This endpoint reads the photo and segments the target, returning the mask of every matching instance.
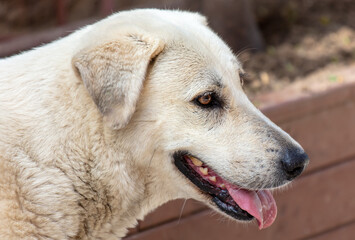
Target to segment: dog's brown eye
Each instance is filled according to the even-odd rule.
[[[209,93],[204,95],[199,97],[198,99],[199,103],[203,105],[207,105],[211,103],[212,99],[212,95],[213,94]]]
[[[211,108],[222,108],[222,102],[218,96],[219,95],[214,92],[207,92],[197,97],[193,100],[194,103],[199,106],[206,109]]]

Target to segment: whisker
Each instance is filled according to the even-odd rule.
[[[184,208],[186,204],[187,199],[184,199],[184,200],[180,213],[178,221],[177,225],[178,223],[179,225],[183,212]]]
[[[156,120],[134,120],[131,122],[156,122]]]
[[[149,169],[151,164],[151,163],[156,151],[156,149],[154,149],[152,156],[150,159],[148,166]]]
[[[258,50],[255,48],[249,47],[245,46],[247,47],[244,47],[236,52],[236,54],[235,54],[238,59],[240,55],[247,51],[249,51]]]

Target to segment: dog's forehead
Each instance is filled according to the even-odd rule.
[[[207,26],[198,23],[194,28],[176,29],[176,33],[172,36],[172,40],[167,43],[174,50],[173,57],[180,57],[183,66],[188,66],[192,69],[185,74],[189,74],[199,70],[198,77],[213,84],[218,83],[219,85],[230,86],[239,83],[239,72],[243,72],[241,64],[226,44]]]
[[[217,50],[213,46],[215,45],[211,44],[206,46],[202,49],[201,45],[194,50],[201,51],[197,53],[197,64],[193,66],[191,71],[198,69],[199,72],[196,76],[195,81],[200,83],[198,87],[205,88],[210,86],[214,86],[221,89],[237,91],[242,90],[242,87],[240,81],[240,73],[243,72],[241,65],[234,55],[228,50],[228,51],[222,48]]]
[[[239,73],[243,71],[241,64],[231,50],[224,41],[207,26],[202,24],[197,24],[192,28],[184,28],[182,34],[181,32],[176,34],[177,38],[182,39],[186,48],[187,48],[194,52],[196,57],[195,61],[197,61],[200,66],[200,70],[208,72],[203,76],[209,76],[212,84],[218,82],[222,86],[235,87],[240,85],[239,77]],[[177,36],[180,34],[184,36]]]
[[[176,75],[180,72],[183,76],[180,75],[182,80],[191,79],[195,79],[204,84],[218,85],[236,88],[240,88],[238,72],[241,68],[241,65],[228,46],[207,25],[206,18],[199,14],[184,11],[168,10],[145,9],[119,13],[112,16],[106,20],[110,26],[105,28],[112,34],[116,28],[122,31],[127,27],[127,31],[131,31],[134,29],[148,33],[161,39],[165,42],[165,49],[169,50],[173,49],[174,51],[170,60],[176,64],[164,65],[166,70],[168,69]],[[183,61],[178,63],[179,59]],[[201,88],[206,87],[201,85]]]
[[[185,38],[183,42],[173,42],[166,50],[159,59],[159,64],[156,65],[160,73],[164,72],[164,74],[168,86],[183,94],[184,98],[189,99],[198,94],[208,91],[213,91],[222,92],[226,95],[239,95],[238,92],[242,92],[242,88],[240,83],[239,74],[242,69],[240,63],[221,40],[215,44],[209,41],[204,41],[202,36],[190,36]],[[160,85],[161,78],[157,77],[160,80],[156,83]],[[216,45],[224,45],[217,47]]]

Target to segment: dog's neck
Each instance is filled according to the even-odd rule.
[[[160,152],[156,150],[151,146],[136,150],[137,146],[147,145],[147,139],[138,139],[137,135],[132,139],[128,139],[130,136],[119,131],[113,131],[105,126],[103,122],[102,129],[102,134],[96,137],[89,143],[90,149],[84,149],[81,151],[89,153],[87,159],[80,159],[84,164],[76,166],[75,174],[67,174],[76,178],[71,180],[74,184],[74,187],[79,196],[79,205],[83,210],[82,226],[81,230],[80,237],[89,236],[105,236],[108,238],[115,236],[116,238],[125,236],[129,228],[133,227],[137,224],[137,220],[142,219],[147,214],[162,204],[175,198],[174,193],[167,184],[161,181],[162,174],[157,163],[156,159],[162,157]],[[77,162],[79,159],[69,159],[66,161],[69,165],[60,167],[69,171],[73,171],[73,162]],[[92,136],[87,136],[89,140]],[[95,139],[101,139],[96,142]],[[168,176],[162,176],[168,179]]]

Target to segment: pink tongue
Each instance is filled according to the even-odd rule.
[[[261,229],[269,227],[274,221],[276,217],[277,211],[277,207],[274,199],[270,191],[266,190],[259,190],[258,192],[241,189],[237,187],[230,184],[226,183],[226,187],[230,195],[233,199],[239,206],[242,209],[246,211],[257,219],[260,230]]]

